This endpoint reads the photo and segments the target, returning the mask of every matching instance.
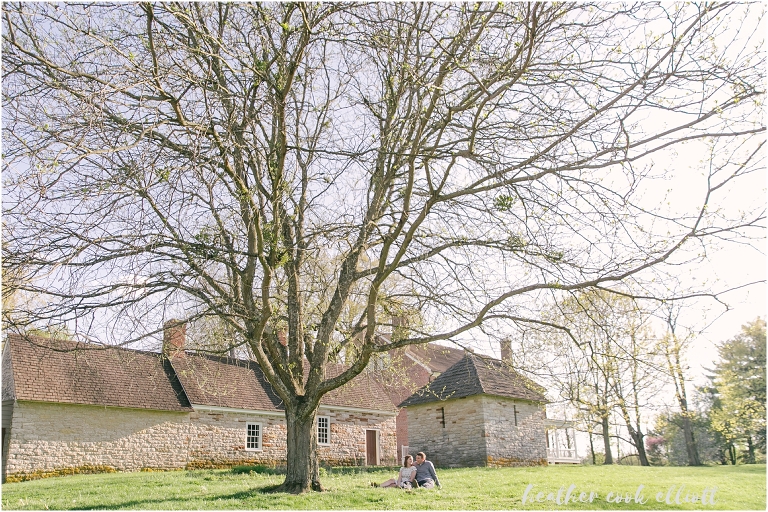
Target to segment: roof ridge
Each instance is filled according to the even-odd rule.
[[[10,343],[6,342],[3,347],[2,362],[2,389],[3,395],[5,395],[6,385],[10,394],[9,396],[2,396],[2,399],[11,398],[15,401],[17,396],[16,383],[13,374],[13,360]],[[7,363],[8,367],[4,368]]]
[[[193,350],[184,350],[185,355],[189,356],[200,357],[226,364],[241,362],[249,364],[253,363],[258,366],[258,361],[251,359],[245,359],[237,357],[232,357],[228,355],[220,355],[210,352],[200,352]]]
[[[104,343],[63,338],[41,336],[32,334],[8,333],[7,335],[9,339],[13,337],[21,341],[27,341],[44,348],[56,350],[56,348],[45,342],[64,343],[69,343],[77,345],[77,348],[83,347],[94,350],[117,350],[138,353],[156,357],[168,358],[162,351],[134,348],[121,345],[113,345]],[[211,352],[203,352],[192,349],[185,349],[183,352],[187,355],[200,357],[238,362],[254,363],[258,365],[258,362],[252,359],[245,359],[231,356],[224,354],[218,354]],[[70,352],[70,350],[61,350],[64,352]],[[40,340],[36,343],[34,340]]]
[[[470,359],[472,367],[475,373],[476,378],[483,393],[487,393],[486,387],[481,375],[476,365],[477,361],[480,357],[473,353],[469,352],[468,351],[467,356]]]
[[[153,356],[163,356],[162,352],[158,352],[150,350],[133,348],[120,345],[114,345],[97,342],[85,341],[74,339],[51,337],[36,335],[13,333],[8,333],[8,341],[14,338],[20,341],[25,341],[42,348],[53,350],[57,352],[71,352],[82,347],[87,350],[118,350],[128,352],[133,352]],[[75,345],[74,349],[70,350],[60,350],[53,346],[51,346],[56,343],[66,343]]]

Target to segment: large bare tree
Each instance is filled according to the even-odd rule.
[[[250,351],[285,404],[288,432],[286,491],[320,490],[313,424],[320,397],[361,373],[374,353],[412,344],[456,338],[490,320],[537,321],[536,303],[543,295],[661,278],[667,267],[696,255],[708,237],[737,237],[762,222],[763,212],[747,210],[732,218],[718,208],[718,195],[735,190],[741,177],[762,166],[763,54],[759,52],[761,5],[708,4],[432,3],[315,4],[299,3],[239,4],[196,3],[92,4],[3,3],[4,270],[19,276],[19,290],[37,299],[17,304],[7,320],[18,327],[65,322],[70,332],[128,344],[155,335],[163,319],[219,318]],[[655,161],[686,142],[715,148],[701,163],[690,162],[691,207],[668,208],[647,197],[655,178],[665,178],[673,169]],[[374,333],[387,318],[415,313],[422,321],[388,345],[376,345]],[[349,369],[328,379],[323,368],[343,352]],[[276,336],[284,328],[288,332],[285,350]]]

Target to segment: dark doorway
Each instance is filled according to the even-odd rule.
[[[366,430],[366,464],[370,466],[375,466],[379,464],[378,443],[378,430]]]

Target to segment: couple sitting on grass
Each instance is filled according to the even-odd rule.
[[[416,454],[416,461],[414,466],[412,455],[405,456],[404,460],[397,479],[390,479],[379,485],[374,484],[374,486],[383,487],[397,487],[408,490],[414,487],[422,487],[426,489],[433,488],[436,484],[440,489],[441,487],[432,463],[426,460],[426,456],[422,451]]]

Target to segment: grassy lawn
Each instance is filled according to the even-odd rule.
[[[481,509],[566,510],[603,509],[766,510],[766,465],[688,468],[617,466],[568,466],[499,469],[481,468],[438,470],[443,489],[406,491],[370,487],[371,480],[379,482],[396,475],[394,470],[361,472],[332,470],[321,479],[328,492],[293,495],[264,493],[265,488],[281,483],[282,475],[225,470],[207,470],[158,473],[125,473],[69,476],[2,485],[2,509],[7,510],[30,509],[40,510],[51,509],[295,509],[374,509],[443,509],[464,510]],[[574,485],[568,504],[563,503],[567,490]],[[622,498],[622,503],[614,503],[617,492]],[[691,500],[698,495],[697,502],[685,502],[686,496]],[[705,504],[699,500],[706,489]],[[646,502],[635,503],[636,496]],[[556,501],[560,488],[560,504]],[[623,502],[628,495],[630,503]]]

